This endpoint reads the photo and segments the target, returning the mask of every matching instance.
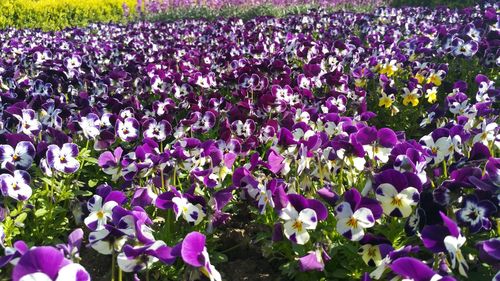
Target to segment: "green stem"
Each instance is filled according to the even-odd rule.
[[[343,178],[345,162],[345,154],[344,157],[343,157],[339,173],[338,183],[339,185],[339,190],[340,194],[343,194],[344,190],[343,185]]]
[[[114,251],[113,252],[112,256],[112,260],[111,277],[111,281],[114,281],[115,279],[116,262],[116,255]]]
[[[118,269],[118,281],[122,281],[123,277],[123,272],[119,267]]]
[[[447,165],[446,161],[443,160],[442,165],[443,165],[443,169],[444,179],[446,180],[448,178]]]
[[[318,152],[317,162],[318,160],[318,169],[320,180],[320,188],[324,187],[323,171],[321,161],[321,157]]]

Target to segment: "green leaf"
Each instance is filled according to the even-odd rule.
[[[90,179],[88,182],[89,187],[95,187],[98,183],[98,181],[94,179]]]
[[[43,209],[39,209],[35,211],[35,217],[41,217],[45,215],[48,211],[46,209],[42,208]]]
[[[27,217],[27,213],[22,213],[18,215],[15,220],[15,223],[23,223]]]

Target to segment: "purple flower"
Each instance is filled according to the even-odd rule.
[[[35,148],[31,142],[27,141],[19,141],[14,149],[9,145],[0,145],[0,168],[5,169],[11,169],[11,167],[18,169],[24,170],[28,169],[31,165],[33,161],[35,154]]]
[[[86,117],[81,117],[81,121],[78,122],[83,132],[84,136],[88,139],[95,139],[100,133],[100,128],[101,124],[99,116],[93,113],[89,113]]]
[[[500,265],[500,238],[493,238],[488,240],[477,242],[476,247],[479,251],[479,257],[482,261],[494,266],[496,266]]]
[[[318,219],[315,210],[308,208],[303,209],[299,212],[289,203],[286,207],[281,210],[280,217],[282,219],[285,221],[284,226],[284,233],[287,238],[296,243],[300,245],[303,245],[309,241],[310,236],[307,230],[312,230],[316,229]]]
[[[84,234],[82,229],[78,228],[71,232],[69,236],[68,237],[68,243],[66,244],[58,244],[57,247],[58,248],[64,253],[65,257],[72,260],[76,262],[80,260],[79,252],[83,237]]]
[[[136,118],[130,117],[126,117],[123,121],[119,119],[119,120],[116,121],[116,134],[121,140],[125,142],[129,142],[133,141],[137,139],[139,135],[139,123]]]
[[[208,131],[215,125],[216,117],[214,113],[210,111],[206,111],[202,116],[200,112],[194,112],[192,118],[194,118],[195,122],[191,125],[192,130],[197,133],[204,133]]]
[[[87,218],[85,218],[84,222],[87,227],[92,230],[102,230],[109,219],[110,220],[112,218],[112,214],[113,208],[119,204],[115,201],[111,200],[104,201],[103,205],[103,199],[100,195],[95,195],[87,202],[87,206],[90,213]]]
[[[4,174],[0,175],[0,187],[3,195],[8,196],[16,200],[24,201],[30,198],[32,194],[32,190],[29,185],[31,180],[30,174],[25,171],[21,170],[17,170],[13,172],[13,175],[9,174]]]
[[[80,56],[75,54],[74,54],[69,57],[64,58],[64,65],[67,69],[71,70],[72,69],[76,69],[80,67],[82,63],[82,60]]]
[[[455,279],[451,277],[447,276],[443,277],[435,272],[428,266],[421,261],[417,259],[409,257],[403,257],[394,261],[390,266],[393,272],[406,279],[404,280],[425,281],[454,281]]]
[[[25,253],[14,268],[12,274],[12,281],[38,280],[49,281],[51,280],[58,281],[86,281],[91,280],[90,276],[86,270],[80,265],[67,260],[61,252],[55,248],[47,246],[43,246],[39,247],[34,247]]]
[[[469,195],[464,200],[463,207],[456,213],[457,221],[461,223],[469,226],[471,233],[476,233],[483,229],[488,230],[491,228],[492,224],[488,217],[491,215],[496,213],[497,209],[493,203],[488,200],[483,200],[479,201],[476,195]]]
[[[181,256],[185,263],[192,266],[200,269],[200,271],[212,281],[218,281],[222,280],[220,274],[210,262],[209,256],[205,244],[206,239],[204,235],[198,232],[191,232],[186,236],[182,242],[181,249]]]
[[[117,147],[112,154],[109,150],[103,153],[99,156],[98,163],[98,165],[102,168],[103,172],[107,174],[112,176],[112,180],[115,181],[121,176],[121,159],[123,151],[122,147]]]
[[[201,204],[197,203],[191,203],[186,197],[181,196],[177,197],[172,198],[173,205],[173,209],[176,215],[176,220],[181,216],[188,222],[197,225],[202,222],[206,215]]]
[[[171,264],[175,261],[175,257],[171,255],[171,248],[165,245],[164,241],[156,241],[148,245],[139,245],[133,247],[129,245],[125,245],[122,252],[117,257],[117,262],[119,267],[125,272],[138,272],[151,267],[154,263],[160,260],[167,264]]]
[[[143,135],[146,138],[150,138],[160,142],[164,141],[171,133],[172,131],[172,127],[168,121],[166,120],[162,120],[159,122],[152,118],[148,118],[143,122],[142,127],[144,128]]]
[[[467,263],[460,249],[466,243],[466,238],[460,234],[460,230],[454,221],[449,218],[442,212],[439,213],[445,225],[446,226],[434,225],[425,226],[421,234],[422,241],[425,247],[436,253],[446,251],[450,256],[451,262],[451,266],[454,270],[458,261],[458,268],[461,275],[467,276],[466,271],[468,267]]]
[[[254,134],[256,128],[255,121],[251,119],[248,119],[244,122],[240,121],[242,120],[237,120],[231,123],[231,130],[236,136],[241,137],[246,139],[253,135],[253,132]]]
[[[73,143],[64,143],[61,149],[58,145],[49,145],[47,149],[46,155],[47,161],[49,167],[61,172],[70,174],[75,172],[80,168],[80,164],[76,158],[78,156],[79,150],[77,145]]]
[[[299,267],[301,271],[310,271],[314,270],[319,271],[323,271],[325,265],[323,264],[331,259],[326,253],[323,249],[318,249],[315,251],[311,251],[306,255],[300,258],[299,259]]]
[[[18,119],[19,123],[17,131],[18,133],[22,133],[32,137],[36,136],[40,131],[41,129],[41,124],[37,117],[37,116],[34,110],[30,109],[22,109],[22,114],[20,115],[14,114],[14,118]]]
[[[8,264],[9,263],[15,266],[18,262],[21,256],[25,254],[29,249],[28,245],[23,241],[21,240],[19,241],[14,242],[13,247],[5,247],[4,253],[5,255],[4,256],[0,258],[0,268],[2,268]]]

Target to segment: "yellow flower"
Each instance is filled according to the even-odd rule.
[[[380,74],[384,74],[388,76],[389,77],[393,76],[396,71],[398,70],[397,66],[396,66],[394,61],[389,62],[391,63],[386,63],[382,65],[380,70]]]
[[[381,107],[390,108],[392,105],[394,101],[394,99],[393,95],[389,95],[388,97],[385,93],[382,93],[382,97],[379,100],[379,106]]]
[[[410,94],[405,96],[403,100],[403,103],[406,107],[410,102],[414,107],[418,105],[419,101],[418,99],[418,95],[411,93]]]
[[[414,89],[410,92],[408,88],[403,88],[404,92],[405,92],[403,96],[403,105],[407,106],[410,102],[414,107],[418,105],[420,95],[418,94],[418,90],[420,89],[416,88]]]
[[[422,84],[425,79],[425,78],[421,73],[417,73],[415,76],[415,80],[416,78],[418,82],[420,84]]]
[[[442,81],[441,77],[437,74],[436,73],[432,73],[427,79],[427,83],[432,83],[437,86],[440,86],[442,82]]]
[[[428,102],[432,104],[436,102],[437,98],[437,87],[434,87],[430,89],[427,89],[425,97],[427,98]]]

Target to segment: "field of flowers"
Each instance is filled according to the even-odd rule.
[[[167,22],[99,23],[56,31],[7,28],[0,31],[0,186],[3,199],[0,204],[0,279],[17,281],[156,280],[403,280],[431,281],[470,280],[500,280],[500,144],[498,75],[500,71],[499,5],[485,5],[458,10],[443,8],[378,8],[371,13],[331,12],[321,9],[281,18],[257,17],[246,21],[236,18],[210,20],[188,19]]]

